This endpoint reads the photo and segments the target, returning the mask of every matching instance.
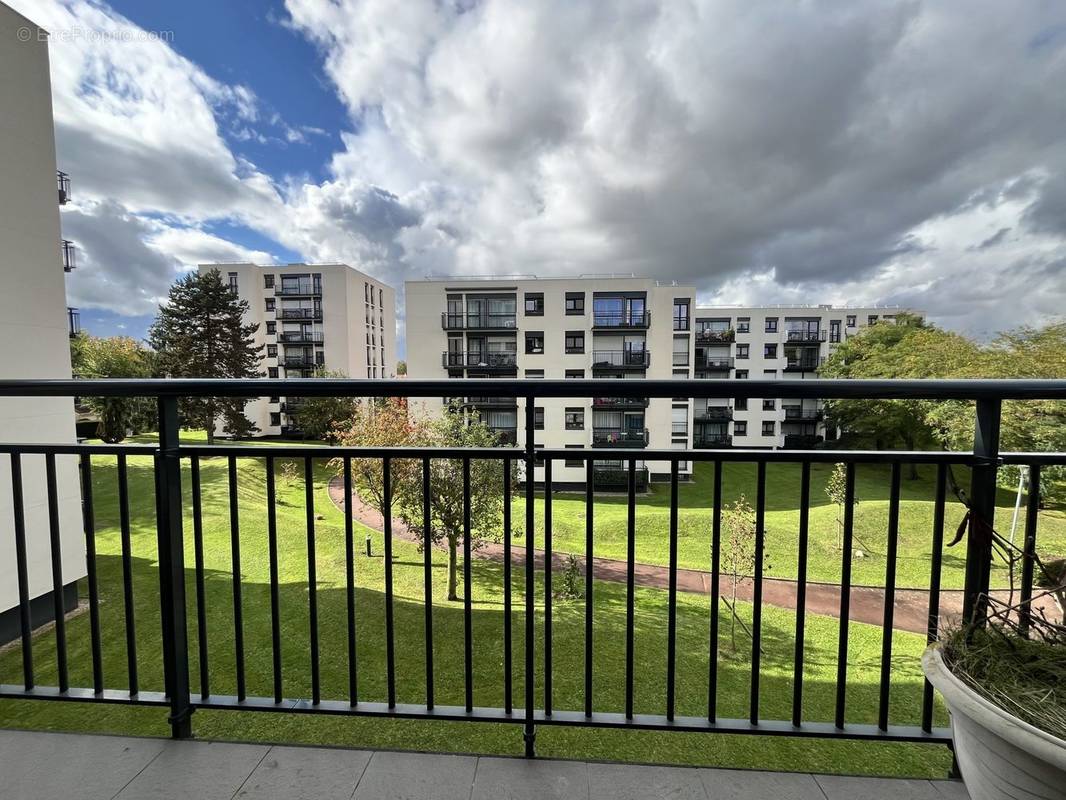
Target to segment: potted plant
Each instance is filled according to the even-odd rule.
[[[971,800],[1066,798],[1066,629],[1058,603],[1066,586],[1066,572],[1061,561],[1045,564],[1035,559],[1040,572],[1036,584],[1043,589],[1029,604],[1014,603],[1013,592],[1006,602],[987,596],[988,618],[987,625],[952,628],[924,653],[922,661],[926,677],[942,696],[949,711],[956,759]],[[1049,608],[1054,618],[1047,618]]]

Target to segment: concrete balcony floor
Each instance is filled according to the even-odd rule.
[[[961,782],[870,778],[712,769],[702,769],[550,760],[370,751],[38,732],[0,731],[0,797],[24,800],[186,800],[351,800],[387,799],[482,800],[570,798],[614,800],[673,798],[685,800],[962,800],[968,797]]]

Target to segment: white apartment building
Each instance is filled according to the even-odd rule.
[[[218,270],[223,278],[250,307],[244,322],[259,324],[255,342],[263,346],[262,376],[273,378],[311,377],[320,370],[341,373],[350,378],[393,378],[397,360],[396,342],[395,289],[345,264],[315,264],[259,265],[248,263],[199,264],[200,272]],[[281,397],[254,398],[245,409],[264,437],[298,432],[298,400]]]
[[[897,307],[845,307],[800,305],[757,307],[696,307],[694,314],[694,377],[713,379],[808,379],[817,377],[816,371],[838,344],[868,325],[893,321],[902,310]],[[769,398],[731,399],[725,391],[722,398],[694,401],[693,438],[695,448],[807,448],[836,437],[836,430],[826,426],[821,401],[808,399]]]
[[[58,198],[48,47],[39,27],[0,2],[0,94],[0,187],[0,271],[6,283],[0,295],[0,332],[12,346],[0,367],[0,377],[8,379],[70,379],[71,368],[58,204],[66,200],[69,184],[61,180]],[[53,619],[53,589],[44,456],[26,455],[21,458],[22,470],[28,592],[33,626]],[[71,397],[0,398],[0,442],[72,443],[75,439],[75,422]],[[78,470],[75,456],[56,456],[57,503],[64,602],[68,610],[77,603],[76,581],[86,575]],[[10,457],[0,457],[0,644],[19,634],[17,577]]]
[[[675,361],[689,362],[693,351],[690,317],[695,305],[695,289],[643,279],[594,276],[565,279],[522,278],[417,280],[405,283],[408,374],[413,378],[486,378],[565,379],[569,378],[670,379],[678,369],[687,376],[688,367],[675,367]],[[535,401],[535,444],[556,448],[602,447],[604,459],[596,461],[598,487],[623,484],[622,463],[611,458],[612,448],[686,449],[692,446],[691,401],[664,398],[573,397]],[[524,420],[524,403],[511,398],[467,397],[463,401],[509,440],[515,442]],[[564,488],[584,485],[585,463],[576,460],[553,464],[553,485]],[[668,462],[640,463],[641,482],[669,475]],[[445,399],[422,402],[429,412],[440,412]],[[543,480],[542,468],[536,469],[535,481]],[[680,471],[691,474],[687,462]]]

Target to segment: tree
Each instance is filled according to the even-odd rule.
[[[147,378],[153,374],[153,354],[134,339],[127,337],[99,338],[81,332],[71,340],[72,371],[76,376],[84,378]],[[156,423],[156,407],[148,398],[124,397],[86,397],[82,401],[92,414],[99,418],[98,435],[106,443],[117,443],[124,439],[128,430],[139,431],[154,430]]]
[[[836,463],[824,490],[832,503],[837,504],[838,550],[843,548],[843,520],[845,507],[847,503],[846,482],[846,466],[842,463]],[[859,499],[853,496],[851,505],[858,505]]]
[[[396,368],[396,374],[399,376],[407,376],[407,366],[406,361],[402,360],[398,360]]]
[[[351,397],[317,397],[293,398],[289,397],[289,403],[297,399],[295,413],[297,424],[304,437],[309,439],[324,440],[330,443],[336,443],[342,433],[350,428],[358,403],[356,399]],[[316,370],[314,378],[343,378],[347,377],[344,373],[324,370]]]
[[[722,513],[722,525],[725,535],[723,556],[727,572],[731,578],[731,601],[726,601],[731,613],[731,641],[734,651],[736,647],[735,629],[738,622],[750,633],[739,617],[736,608],[738,583],[744,577],[754,573],[756,561],[756,514],[742,494],[733,504],[724,506]]]
[[[171,288],[167,304],[160,306],[156,319],[149,331],[149,342],[158,354],[157,371],[162,376],[193,378],[257,378],[262,346],[256,346],[253,338],[259,324],[244,324],[243,317],[250,307],[223,280],[218,269],[206,272],[193,272],[178,280]],[[209,444],[213,441],[216,422],[221,419],[225,431],[239,439],[259,430],[243,413],[249,398],[184,398],[180,407],[185,424],[206,429]]]
[[[391,462],[393,512],[420,541],[421,548],[444,543],[448,551],[448,600],[458,600],[457,587],[458,546],[462,541],[464,527],[463,460],[436,458],[430,460],[430,531],[424,530],[422,459],[396,459]],[[351,427],[339,438],[347,446],[402,446],[464,448],[486,448],[500,445],[499,436],[477,419],[464,414],[459,406],[452,405],[441,416],[430,419],[409,415],[404,401],[398,397],[379,401],[363,401],[358,405]],[[487,540],[498,541],[501,536],[504,477],[500,464],[494,460],[470,459],[470,495],[471,549],[477,549]],[[353,480],[362,500],[384,514],[383,466],[380,459],[356,459],[353,463]],[[511,472],[506,479],[513,482],[515,478],[515,463],[513,459]]]

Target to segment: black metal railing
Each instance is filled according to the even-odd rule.
[[[734,366],[734,358],[731,357],[727,358],[712,356],[705,356],[697,355],[693,363],[696,370],[705,371],[730,371]]]
[[[442,312],[442,328],[449,331],[460,330],[472,330],[485,331],[489,330],[512,331],[517,328],[517,317],[515,312],[505,313],[498,312],[474,314],[454,313]]]
[[[897,670],[917,668],[915,659],[893,651],[902,467],[921,463],[937,470],[929,549],[928,642],[937,637],[950,468],[965,467],[970,532],[965,545],[962,619],[978,625],[986,619],[994,541],[984,533],[993,521],[1000,464],[1027,467],[1031,478],[1019,588],[1024,614],[1031,599],[1040,510],[1041,468],[1066,466],[1066,453],[999,453],[999,429],[1003,401],[1066,400],[1066,381],[907,381],[747,380],[730,382],[729,394],[738,398],[962,400],[975,404],[975,445],[965,452],[864,450],[618,449],[610,457],[624,466],[626,503],[625,627],[619,631],[620,690],[595,697],[593,643],[604,606],[597,604],[595,488],[604,484],[602,448],[538,448],[535,443],[537,401],[553,398],[620,396],[665,398],[705,395],[707,385],[696,380],[486,380],[0,380],[0,397],[150,397],[158,402],[158,444],[0,443],[6,457],[11,537],[20,638],[21,682],[0,684],[0,698],[122,704],[165,708],[173,737],[188,738],[197,709],[521,724],[526,756],[533,756],[538,726],[557,726],[950,743],[950,730],[934,726],[934,689],[925,682],[917,724],[902,724]],[[506,395],[523,401],[522,446],[485,448],[207,445],[180,443],[179,400],[200,397],[441,397]],[[518,498],[503,479],[503,638],[494,633],[504,667],[477,696],[498,699],[475,705],[471,536],[464,536],[461,607],[434,605],[433,547],[422,548],[423,561],[401,566],[424,573],[424,625],[397,624],[394,610],[391,475],[397,461],[417,461],[426,529],[432,528],[431,461],[441,459],[463,463],[466,480],[452,490],[469,509],[472,461],[498,462],[504,477],[518,464],[525,476],[543,475],[541,500],[536,480],[523,480]],[[835,652],[818,654],[834,666],[829,707],[811,719],[806,658],[808,520],[813,502],[812,465],[845,464],[839,603]],[[855,722],[851,705],[868,680],[855,677],[850,624],[857,468],[889,466],[888,505],[876,695],[876,723]],[[746,661],[734,651],[724,663],[747,674],[743,719],[720,714],[725,682],[719,680],[720,588],[725,466],[754,463],[755,562]],[[678,714],[679,629],[678,596],[679,486],[681,463],[710,463],[709,586],[705,670],[680,678],[706,685],[705,713]],[[584,615],[584,659],[560,666],[553,661],[552,464],[577,460],[586,462],[584,607],[570,604],[567,611]],[[767,537],[768,465],[795,464],[801,467],[794,630],[763,626],[763,553]],[[665,602],[642,605],[639,631],[635,590],[638,463],[668,463],[669,561]],[[319,626],[316,563],[315,464],[341,463],[346,623]],[[384,603],[356,607],[352,463],[379,460],[384,481]],[[278,526],[275,476],[282,461],[295,465],[304,489],[307,580],[285,598],[286,633],[282,639],[279,538],[293,533]],[[57,465],[73,459],[81,469],[85,614],[68,621],[83,643],[69,650],[65,598],[71,554],[62,551]],[[121,586],[125,615],[101,606],[93,459],[117,459],[117,512],[124,568],[108,572]],[[202,485],[208,468],[229,487],[232,595],[216,591],[223,574],[205,565]],[[237,513],[238,480],[265,480],[265,540],[255,546],[270,559],[269,602],[257,583],[241,575],[241,523],[248,515]],[[132,580],[130,550],[131,498],[128,479],[132,469],[147,470],[154,483],[154,542],[148,583]],[[773,686],[761,663],[765,644],[782,634],[794,637],[794,656],[783,681],[789,697],[763,702]],[[54,625],[35,633],[30,607],[41,587],[27,579],[31,557],[50,565]],[[385,660],[356,659],[357,620],[383,613],[384,625],[368,624],[385,640]],[[463,647],[443,656],[432,626],[445,613],[463,616]],[[550,678],[561,668],[583,670],[585,687],[572,689],[562,709]],[[665,661],[635,659],[636,643],[654,629],[664,631]],[[344,688],[322,682],[320,653],[346,661],[348,680]],[[222,657],[209,650],[208,630],[221,617],[235,626],[224,638],[233,649]],[[162,687],[136,672],[139,647],[162,661]],[[24,513],[28,483],[48,499],[42,521]],[[212,692],[211,681],[235,669],[236,695]],[[435,687],[461,687],[463,704],[437,704]],[[382,690],[365,689],[358,677],[367,669],[380,670]],[[425,662],[391,657],[400,636],[406,652],[423,651]],[[151,604],[148,619],[133,620],[138,600]],[[152,637],[141,630],[152,617],[162,621]],[[247,630],[254,647],[245,646],[244,618],[258,614]],[[102,631],[102,610],[120,631]],[[515,590],[525,595],[521,612],[511,605]],[[524,535],[522,559],[513,544],[516,531]],[[249,462],[266,470],[238,472],[238,464]],[[514,660],[516,634],[524,640],[520,657]],[[285,558],[300,558],[287,540]],[[511,518],[512,498],[524,514]],[[639,679],[642,710],[633,702]],[[187,572],[186,547],[195,559]]]
[[[594,427],[592,440],[594,446],[603,447],[646,447],[649,440],[649,432],[645,429],[637,430],[614,427]]]
[[[824,412],[822,409],[814,409],[791,406],[783,406],[784,414],[784,418],[786,422],[797,421],[797,422],[806,421],[818,421],[822,419]]]
[[[291,344],[323,344],[323,332],[299,331],[301,332],[282,332],[278,334],[278,341],[282,343]]]
[[[287,355],[278,361],[283,366],[289,368],[307,369],[324,366],[322,362],[317,361],[315,358],[299,355]]]
[[[315,296],[322,295],[321,284],[317,282],[306,282],[308,283],[290,284],[283,284],[275,288],[275,296]]]
[[[72,338],[76,336],[81,332],[80,319],[80,312],[78,308],[70,307],[67,308],[68,320],[68,332],[70,337]]]
[[[694,410],[694,418],[696,421],[719,420],[731,420],[733,416],[733,409],[727,406],[708,406],[704,408],[698,408]]]
[[[593,397],[592,402],[593,408],[609,409],[616,410],[635,410],[649,407],[650,403],[649,398],[629,397]]]
[[[592,328],[631,328],[644,329],[650,327],[650,312],[630,311],[593,311]]]
[[[695,433],[693,440],[693,446],[698,449],[728,448],[732,446],[732,437],[727,434],[719,434]]]
[[[786,363],[784,367],[784,371],[791,372],[816,371],[821,365],[821,360],[816,358],[803,358],[799,359],[787,359]]]
[[[697,344],[715,344],[717,343],[726,344],[734,342],[736,331],[732,328],[723,330],[703,329],[696,332],[696,340]]]
[[[597,369],[622,368],[627,369],[647,369],[650,363],[650,350],[597,350],[592,352],[592,368]]]
[[[447,352],[442,352],[442,366],[450,368],[462,368],[486,370],[501,370],[512,371],[516,369],[517,363],[517,354],[512,352]]]
[[[62,171],[57,170],[58,203],[63,206],[71,199],[71,183],[69,175]]]
[[[64,272],[72,272],[76,267],[76,247],[71,240],[62,239],[61,242],[61,255]]]
[[[322,320],[322,313],[320,309],[301,308],[297,309],[285,308],[280,308],[277,315],[281,319],[310,320]]]
[[[827,331],[823,330],[790,330],[786,332],[786,341],[790,343],[805,342],[814,343],[818,343],[826,341]]]

